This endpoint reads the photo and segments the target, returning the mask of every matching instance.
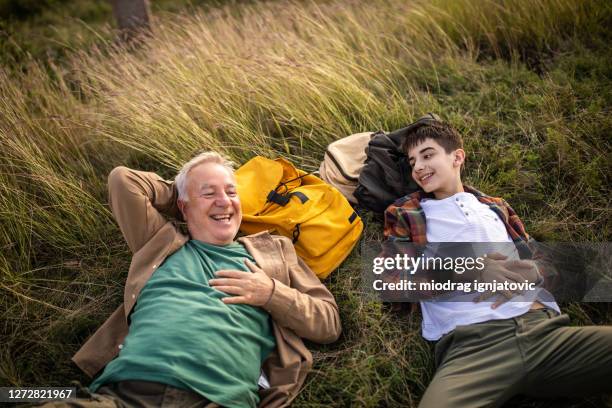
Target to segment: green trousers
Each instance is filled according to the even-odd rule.
[[[40,408],[180,408],[220,408],[217,404],[211,402],[202,396],[190,391],[175,388],[169,385],[153,382],[133,380],[135,381],[123,381],[104,385],[98,389],[97,393],[90,393],[85,390],[86,396],[60,401],[46,403]]]
[[[569,319],[567,315],[558,315],[550,309],[538,309],[515,318],[491,321],[458,327],[439,341],[435,348],[437,370],[419,405],[420,408],[463,407],[475,408],[500,406],[514,396],[519,394],[542,398],[578,396],[596,393],[612,393],[612,326],[568,327]]]

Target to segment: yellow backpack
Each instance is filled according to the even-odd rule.
[[[240,229],[243,233],[251,234],[266,230],[292,238],[297,253],[316,274],[321,279],[326,278],[348,255],[357,242],[363,229],[363,223],[346,199],[340,192],[317,177],[295,168],[291,163],[282,158],[271,160],[257,155],[235,171],[238,192],[242,205],[243,217]]]

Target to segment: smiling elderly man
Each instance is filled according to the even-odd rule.
[[[124,292],[124,302],[73,357],[74,362],[91,376],[102,371],[89,387],[95,394],[88,400],[71,401],[69,406],[110,406],[226,407],[286,406],[294,399],[312,363],[312,357],[300,338],[320,343],[334,342],[341,331],[337,306],[332,295],[297,255],[289,239],[264,233],[234,239],[241,223],[241,208],[231,164],[217,153],[206,152],[186,163],[173,183],[165,181],[155,174],[118,167],[109,174],[110,206],[133,256]],[[187,224],[189,236],[182,234],[166,216],[176,217],[180,212]]]

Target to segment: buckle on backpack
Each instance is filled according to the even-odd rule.
[[[300,232],[300,223],[296,224],[295,228],[292,233],[292,243],[295,245],[297,242],[299,238]]]
[[[287,205],[290,199],[290,196],[288,196],[282,195],[277,192],[273,190],[268,194],[267,199],[267,201],[275,203],[281,206],[283,206]]]

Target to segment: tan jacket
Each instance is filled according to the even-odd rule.
[[[260,406],[271,407],[287,406],[295,398],[312,364],[312,356],[300,338],[320,343],[331,343],[339,337],[341,330],[338,308],[332,295],[302,260],[297,257],[291,242],[288,238],[262,233],[239,238],[260,267],[273,279],[275,285],[271,298],[263,308],[268,311],[272,318],[277,347],[266,360],[263,368],[272,387],[260,392],[261,399]],[[190,238],[181,233],[177,227],[163,215],[177,216],[178,210],[176,203],[177,194],[172,182],[166,181],[153,173],[132,170],[125,167],[117,167],[109,174],[109,201],[115,218],[133,254],[124,292],[124,302],[85,343],[72,359],[88,376],[94,376],[117,355],[128,332],[128,317],[134,306],[141,290],[156,269],[166,258],[184,245]]]

